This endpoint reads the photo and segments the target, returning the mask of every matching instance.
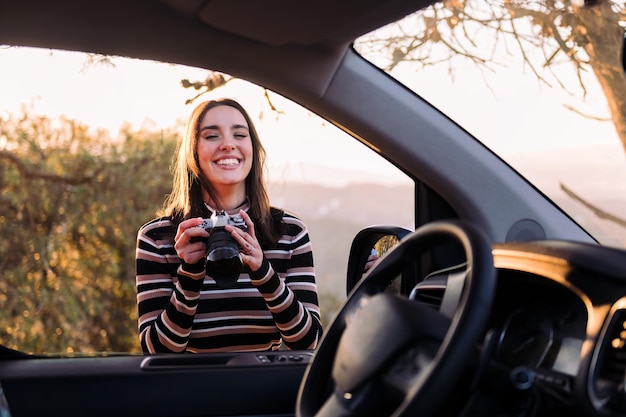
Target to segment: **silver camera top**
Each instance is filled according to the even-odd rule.
[[[237,215],[230,215],[224,211],[215,211],[209,219],[203,219],[202,223],[197,226],[201,227],[206,230],[209,231],[214,228],[223,227],[227,225],[231,225],[239,228],[245,231],[247,230],[247,226],[244,220],[241,216]]]

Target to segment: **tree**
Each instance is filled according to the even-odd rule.
[[[133,132],[125,128],[117,140],[110,138],[107,131],[90,132],[86,125],[67,119],[53,120],[25,113],[0,121],[0,199],[0,252],[7,255],[0,259],[0,339],[3,345],[34,353],[52,352],[65,354],[110,351],[141,351],[138,343],[134,260],[135,238],[139,226],[154,216],[171,184],[169,168],[176,135],[166,132]]]
[[[518,48],[526,64],[541,81],[548,84],[563,82],[550,71],[565,62],[571,63],[578,78],[578,86],[585,95],[587,74],[593,74],[604,92],[612,120],[623,147],[626,152],[626,78],[622,64],[622,44],[624,40],[624,24],[626,20],[626,9],[623,2],[607,0],[590,1],[580,5],[568,0],[506,0],[502,1],[466,0],[445,0],[430,7],[385,30],[387,35],[369,36],[360,41],[357,47],[373,51],[386,59],[385,70],[392,71],[398,64],[409,62],[422,66],[428,66],[452,60],[461,55],[487,71],[496,71],[495,65],[507,65],[503,62],[495,64],[491,57],[479,55],[476,51],[476,43],[480,43],[483,51],[493,51],[499,48]]]

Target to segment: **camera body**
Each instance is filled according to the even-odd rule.
[[[243,264],[240,253],[240,246],[231,235],[224,227],[230,225],[247,232],[247,225],[241,216],[237,215],[230,215],[224,211],[216,211],[210,218],[204,219],[199,226],[208,232],[209,236],[206,240],[207,249],[206,268],[207,274],[214,278],[216,282],[220,287],[229,288],[235,285],[243,267]]]

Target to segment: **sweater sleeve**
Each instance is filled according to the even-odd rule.
[[[198,264],[191,265],[181,264],[173,247],[172,224],[167,220],[149,222],[138,231],[136,250],[136,277],[138,316],[138,325],[140,341],[144,353],[171,352],[182,352],[186,349],[199,300],[203,279],[197,279],[205,274],[204,265]]]
[[[292,236],[290,241],[281,240],[278,245],[286,245],[290,247],[288,259],[273,260],[270,262],[265,256],[261,267],[250,275],[251,280],[263,297],[282,336],[285,346],[290,349],[314,349],[321,338],[322,330],[320,312],[315,279],[312,248],[308,232],[304,223],[295,218],[288,218],[289,229],[297,231]],[[282,280],[271,264],[278,261],[285,266],[285,278]]]

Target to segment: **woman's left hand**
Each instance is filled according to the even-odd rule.
[[[256,237],[255,232],[254,225],[248,214],[244,211],[240,210],[239,214],[246,224],[247,228],[247,231],[243,231],[237,227],[230,225],[225,225],[225,230],[229,231],[239,245],[243,263],[248,265],[251,271],[257,271],[261,266],[264,254]]]

